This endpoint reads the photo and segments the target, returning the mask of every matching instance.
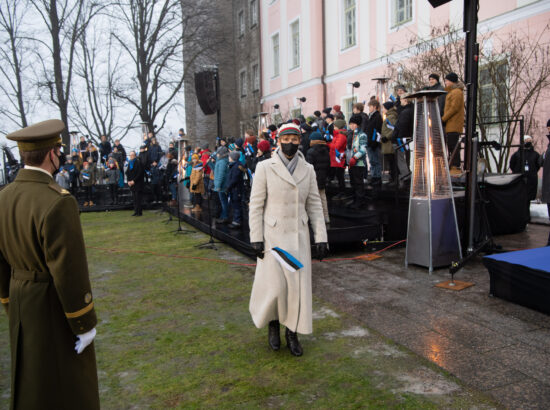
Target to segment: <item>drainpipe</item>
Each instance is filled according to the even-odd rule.
[[[258,3],[258,23],[257,21],[259,40],[259,74],[260,78],[259,91],[259,100],[260,112],[264,111],[262,107],[263,91],[263,79],[262,72],[263,74],[262,47],[262,3],[264,2],[260,1]]]
[[[325,80],[326,74],[326,31],[325,26],[326,28],[325,19],[325,0],[321,0],[322,6],[322,59],[323,57],[322,70],[321,79],[323,90],[323,104],[322,109],[327,108],[327,88]]]

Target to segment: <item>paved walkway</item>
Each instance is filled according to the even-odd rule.
[[[486,392],[507,408],[550,408],[550,316],[489,296],[489,274],[478,259],[457,274],[456,279],[474,282],[475,286],[458,292],[435,288],[434,285],[449,278],[448,269],[439,270],[429,275],[427,269],[416,267],[404,268],[405,248],[386,251],[383,258],[371,262],[355,261],[313,265],[314,293],[361,321],[364,325],[377,331],[431,361],[473,387]],[[529,225],[526,233],[497,237],[495,241],[506,249],[529,248],[543,246],[548,238],[548,226]]]

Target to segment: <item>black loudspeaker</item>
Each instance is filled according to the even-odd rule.
[[[442,5],[451,1],[452,0],[428,0],[429,2],[434,8]]]
[[[216,94],[214,72],[210,71],[195,72],[195,90],[199,105],[204,114],[207,115],[214,114],[218,109],[218,102]]]

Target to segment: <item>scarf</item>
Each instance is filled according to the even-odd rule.
[[[298,152],[290,159],[287,158],[278,147],[277,152],[279,156],[279,157],[283,162],[290,174],[293,175],[294,172],[298,163],[299,158],[299,154]]]
[[[133,169],[136,159],[131,160],[129,162],[129,166],[130,170],[134,170]]]

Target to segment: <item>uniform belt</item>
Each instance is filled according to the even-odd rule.
[[[17,269],[13,268],[12,271],[12,277],[13,279],[29,281],[36,282],[51,282],[53,279],[51,275],[47,272],[32,271],[21,269]]]

